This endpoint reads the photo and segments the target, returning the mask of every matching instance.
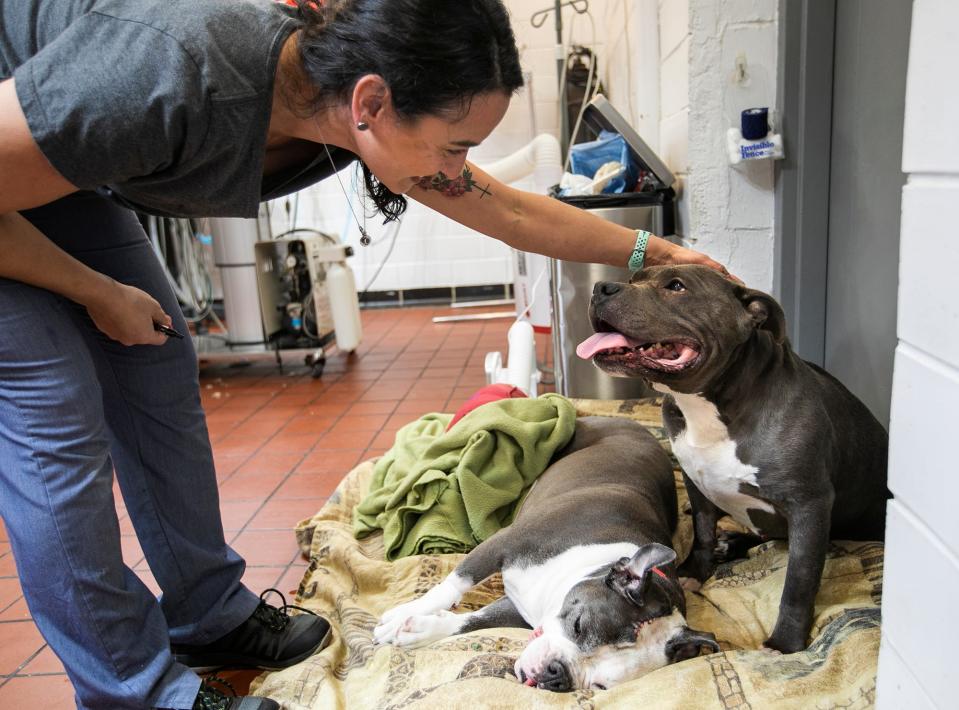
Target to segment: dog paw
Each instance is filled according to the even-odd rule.
[[[805,650],[806,646],[804,640],[799,637],[790,638],[788,634],[778,634],[774,631],[773,635],[766,640],[763,645],[763,649],[778,654],[790,654]]]
[[[692,593],[698,592],[703,587],[703,582],[693,577],[680,577],[679,580],[684,591]]]
[[[747,558],[749,550],[763,542],[762,538],[756,534],[731,531],[720,531],[713,552],[715,562],[722,563]]]
[[[411,616],[424,615],[432,613],[439,610],[434,608],[425,601],[425,597],[421,597],[412,601],[401,604],[387,611],[381,616],[380,623],[382,625],[388,624],[399,618],[406,618]]]
[[[428,613],[433,610],[425,608],[421,598],[397,606],[383,613],[377,625],[374,629],[374,642],[379,643],[394,643],[397,634],[407,619]]]
[[[461,621],[456,614],[446,611],[441,611],[434,614],[403,616],[395,616],[388,622],[382,623],[375,628],[373,634],[375,642],[379,644],[390,644],[401,647],[416,648],[427,645],[432,642],[455,634],[461,626]]]
[[[698,551],[694,550],[689,556],[676,570],[677,574],[680,578],[684,577],[688,577],[703,581],[707,580],[713,573],[715,565],[711,551]]]

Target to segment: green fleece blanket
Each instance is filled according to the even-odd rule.
[[[559,395],[547,394],[535,399],[507,399],[483,405],[467,415],[448,432],[444,431],[452,418],[447,414],[428,414],[398,430],[394,447],[377,461],[369,494],[353,511],[354,534],[360,539],[382,528],[387,559],[393,560],[414,554],[465,553],[509,523],[525,491],[545,469],[554,454],[569,442],[574,432],[576,413],[571,401]]]

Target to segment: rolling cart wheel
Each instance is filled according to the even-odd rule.
[[[317,379],[321,378],[325,367],[326,362],[326,358],[318,358],[313,360],[312,365],[311,376],[313,379]]]

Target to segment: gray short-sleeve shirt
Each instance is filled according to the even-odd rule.
[[[291,9],[267,0],[0,0],[0,79],[14,76],[18,97],[35,141],[52,165],[78,188],[101,192],[131,208],[162,215],[255,217],[260,201],[290,193],[333,173],[322,145],[312,161],[263,180],[263,162],[277,60],[283,43],[299,25]],[[355,159],[351,153],[330,147],[338,168]]]

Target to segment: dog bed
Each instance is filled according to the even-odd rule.
[[[255,694],[273,697],[288,710],[446,708],[713,708],[721,709],[778,708],[864,708],[873,706],[879,642],[883,546],[879,543],[835,542],[831,545],[816,603],[812,642],[807,651],[783,656],[760,650],[776,619],[787,559],[786,543],[768,542],[752,550],[749,558],[722,565],[700,591],[687,594],[687,619],[691,627],[714,632],[723,651],[676,664],[605,691],[582,690],[560,694],[523,686],[513,675],[513,664],[528,640],[528,629],[488,629],[444,639],[414,651],[388,646],[374,647],[371,633],[381,612],[424,593],[452,571],[463,555],[417,556],[386,562],[381,533],[359,541],[353,536],[352,511],[368,490],[373,468],[368,461],[351,471],[319,513],[297,525],[296,536],[310,562],[294,602],[328,617],[334,626],[335,638],[326,650],[291,668],[261,675],[251,686]],[[576,400],[578,415],[628,416],[641,422],[668,448],[656,399],[617,402]],[[460,610],[477,609],[503,594],[498,574],[464,596]],[[691,517],[684,512],[687,498],[676,467],[681,518],[674,542],[682,560],[692,541]]]

